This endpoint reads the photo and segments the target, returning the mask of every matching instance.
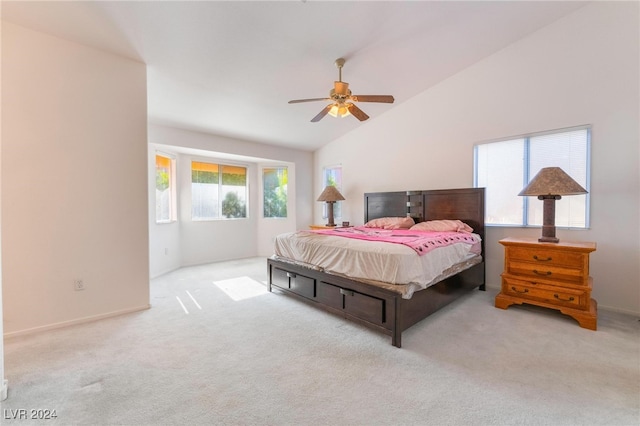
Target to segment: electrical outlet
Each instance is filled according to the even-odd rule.
[[[84,290],[85,288],[85,286],[83,280],[79,279],[78,280],[74,280],[74,290],[79,291]]]

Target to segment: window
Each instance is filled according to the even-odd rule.
[[[287,218],[287,197],[288,175],[288,171],[287,167],[271,167],[263,169],[263,214],[264,218]]]
[[[156,223],[167,223],[176,219],[175,194],[175,160],[167,155],[156,154],[155,160],[156,164],[156,189],[155,193],[156,205]]]
[[[192,161],[192,220],[203,220],[241,218],[246,218],[247,186],[247,168],[239,166],[223,165]]]
[[[341,166],[332,166],[323,168],[323,185],[321,191],[327,186],[335,186],[341,193],[342,189],[342,170]],[[341,208],[342,203],[343,202],[339,201],[334,204],[334,217],[338,218],[342,217]],[[327,203],[323,203],[323,219],[328,217],[327,207]]]
[[[589,192],[590,134],[590,127],[585,126],[566,130],[533,134],[514,139],[476,145],[474,149],[474,186],[486,188],[486,225],[542,226],[543,203],[535,197],[525,197],[517,195],[538,172],[541,168],[554,166],[561,168]],[[589,226],[588,207],[589,195],[565,196],[556,203],[556,226],[575,228],[585,228]]]

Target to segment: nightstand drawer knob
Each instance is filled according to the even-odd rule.
[[[545,258],[547,259],[540,258],[536,255],[534,255],[533,258],[538,261],[550,261],[553,259],[550,257]]]
[[[554,294],[554,298],[555,298],[561,301],[566,301],[571,302],[575,300],[573,296],[571,296],[567,299],[565,299],[561,298],[558,294]]]
[[[523,291],[517,289],[513,286],[512,285],[511,289],[516,292],[521,293],[528,293],[529,290],[525,288],[524,290],[521,290]]]
[[[541,272],[537,270],[533,270],[533,273],[539,275],[548,276],[552,274],[552,272],[550,271]]]

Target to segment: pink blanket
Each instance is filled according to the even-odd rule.
[[[403,244],[415,250],[417,254],[421,256],[436,248],[446,246],[457,243],[466,243],[472,245],[478,242],[473,234],[453,232],[435,232],[404,230],[385,230],[376,228],[360,227],[352,227],[350,228],[340,228],[324,230],[313,230],[312,232],[320,234],[338,236],[357,239],[402,244]]]

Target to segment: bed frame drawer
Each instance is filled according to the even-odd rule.
[[[278,268],[272,268],[272,284],[280,288],[291,291],[302,296],[312,299],[315,299],[315,279],[294,273],[285,271]]]
[[[338,309],[344,309],[344,305],[343,300],[344,296],[340,292],[340,288],[322,281],[319,281],[317,288],[317,293],[316,298],[318,302],[330,307]]]
[[[290,277],[290,289],[294,292],[308,298],[313,299],[315,296],[315,279],[296,274]]]
[[[271,272],[271,284],[281,288],[288,289],[290,288],[289,279],[288,273],[278,268],[273,268]]]
[[[382,325],[385,321],[385,301],[381,299],[320,281],[317,287],[317,301],[325,305],[335,308],[364,320],[375,324]]]
[[[385,309],[384,300],[365,295],[357,292],[346,291],[344,293],[344,299],[345,311],[358,317],[376,324],[383,324],[385,321]]]

